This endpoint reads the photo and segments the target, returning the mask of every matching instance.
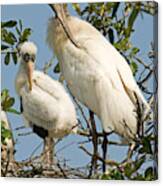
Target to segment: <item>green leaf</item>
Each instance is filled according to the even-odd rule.
[[[6,97],[8,98],[6,99],[5,100],[2,104],[3,110],[7,111],[8,109],[14,105],[15,99],[10,97]]]
[[[12,135],[10,130],[6,129],[3,131],[3,136],[6,140],[7,137],[7,139],[11,139]]]
[[[19,20],[19,25],[21,33],[23,28],[22,22],[23,21]]]
[[[2,44],[1,46],[1,50],[5,50],[10,47]]]
[[[28,38],[31,34],[31,29],[30,28],[26,28],[23,32],[21,37],[20,38],[20,42],[24,42],[28,40]]]
[[[112,44],[114,43],[114,32],[112,28],[111,27],[108,31],[108,33],[109,39]]]
[[[11,20],[10,21],[4,22],[1,23],[1,28],[8,27],[6,28],[10,28],[13,27],[17,25],[17,21]]]
[[[105,6],[104,2],[101,6],[100,11],[99,15],[100,13],[100,16],[104,16],[105,10]]]
[[[139,150],[139,154],[140,153],[152,154],[152,149],[151,142],[149,141],[151,141],[150,137],[146,136],[148,137],[144,137],[142,140],[142,143],[143,147]]]
[[[59,62],[55,67],[53,71],[55,72],[53,73],[59,73],[60,71],[60,69]]]
[[[79,3],[73,3],[72,6],[79,15],[81,15],[81,11]]]
[[[10,60],[10,53],[8,51],[5,57],[4,62],[7,66],[9,64]]]
[[[95,18],[94,16],[95,19],[93,20],[92,21],[93,24],[97,29],[101,27],[101,20],[100,19],[96,19],[96,16]],[[92,17],[93,19],[93,15]]]
[[[116,43],[114,43],[114,45],[118,50],[122,51],[126,51],[132,47],[131,43],[130,42],[128,37],[125,38],[121,40]]]
[[[17,28],[19,27],[16,27],[16,31],[19,36],[21,36],[21,31]]]
[[[113,179],[109,176],[111,175],[103,174],[101,177],[102,180],[110,180]]]
[[[5,100],[9,93],[8,89],[3,89],[1,93],[1,102],[3,102]]]
[[[133,172],[137,171],[143,164],[145,161],[145,156],[142,156],[140,159],[135,162]]]
[[[3,41],[9,44],[13,45],[17,40],[15,36],[12,32],[8,32],[10,33],[6,33],[6,35],[4,35]]]
[[[12,108],[10,108],[5,111],[9,112],[20,115],[22,113],[20,112],[19,112],[16,110]]]
[[[16,52],[13,52],[12,55],[12,57],[14,64],[17,64],[17,56]]]
[[[147,180],[151,180],[153,177],[153,167],[150,167],[146,169],[145,174],[145,179]]]
[[[140,50],[139,48],[135,47],[132,49],[132,54],[136,55]]]
[[[124,179],[122,173],[120,171],[116,170],[114,170],[112,174],[112,179],[117,180],[123,180]]]
[[[2,30],[1,28],[1,40],[4,41],[6,36],[8,35],[8,34],[7,30],[3,28]]]
[[[8,103],[8,107],[12,107],[14,105],[15,101],[15,99],[14,98],[10,98],[7,103]]]
[[[116,14],[120,4],[118,1],[117,3],[115,3],[113,7],[112,18],[114,18]]]
[[[12,32],[9,32],[9,36],[11,37],[14,42],[17,42],[17,40],[15,36]]]
[[[128,26],[132,28],[133,25],[135,21],[137,16],[138,16],[139,10],[136,8],[135,7],[129,17],[128,22]]]
[[[128,36],[130,36],[131,30],[132,32],[133,25],[139,13],[139,9],[137,8],[133,8],[133,10],[130,15],[128,21],[128,28],[126,34]]]
[[[132,164],[131,163],[127,163],[125,167],[124,168],[124,172],[127,177],[130,178],[133,172],[132,169]]]
[[[138,69],[138,65],[133,61],[130,63],[130,67],[132,71],[133,75],[135,75]]]

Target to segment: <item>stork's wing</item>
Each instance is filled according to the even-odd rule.
[[[69,100],[69,97],[64,88],[59,82],[54,80],[50,77],[42,72],[39,71],[35,71],[33,75],[33,78],[34,84],[41,88],[41,89],[49,94],[57,100],[64,101],[62,102]]]
[[[137,123],[136,108],[137,99],[140,101],[138,102],[142,104],[148,109],[150,109],[140,90],[134,78],[131,70],[125,59],[121,55],[106,39],[102,34],[89,24],[83,21],[74,18],[74,24],[77,24],[73,27],[80,25],[80,31],[79,28],[75,36],[78,43],[81,47],[80,51],[83,50],[84,55],[87,56],[87,61],[85,56],[85,62],[94,73],[94,76],[97,80],[92,88],[92,92],[89,97],[90,100],[93,94],[96,98],[94,96],[94,102],[99,102],[95,104],[98,105],[100,112],[100,116],[102,121],[103,127],[105,131],[113,130],[117,132],[122,135],[126,136],[134,137],[137,131]],[[87,69],[85,69],[82,76],[81,81],[83,81],[86,75]],[[89,82],[89,90],[90,92],[91,83],[88,77],[87,82]],[[80,74],[83,72],[77,72]],[[85,94],[84,90],[82,93]],[[89,100],[86,101],[89,103]],[[82,88],[79,89],[82,90]]]
[[[57,119],[57,115],[58,111],[57,104],[58,106],[56,99],[54,98],[45,91],[44,91],[37,86],[33,84],[33,88],[31,92],[29,91],[28,86],[24,86],[23,89],[22,87],[20,93],[22,98],[23,110],[23,115],[25,118],[29,123],[31,125],[35,124],[36,125],[44,128],[48,130],[48,129],[52,129],[55,128],[55,122]]]
[[[64,99],[65,95],[63,87],[57,82],[51,79],[51,78],[44,74],[40,72],[35,71],[34,73],[33,82],[33,86],[32,91],[28,91],[28,86],[26,85],[21,89],[20,94],[22,98],[23,108],[23,114],[26,120],[27,120],[31,123],[29,124],[34,124],[38,126],[43,127],[46,129],[53,129],[57,126],[54,125],[60,116],[61,106],[62,100],[64,103]]]
[[[75,19],[79,26],[79,21],[81,26],[85,27],[76,36],[77,41],[79,42],[87,54],[92,58],[95,63],[97,63],[108,78],[114,85],[114,87],[121,91],[125,90],[128,95],[133,103],[135,104],[138,97],[138,100],[145,105],[145,107],[149,109],[149,107],[140,90],[134,78],[130,68],[123,56],[107,41],[105,37],[93,27],[89,24],[84,21],[78,20],[80,19]],[[85,31],[87,27],[87,34],[84,34],[84,29]],[[136,96],[137,98],[135,98],[135,94]]]
[[[54,80],[47,75],[41,72],[37,71],[35,71],[33,75],[33,84],[32,91],[29,91],[28,86],[26,85],[22,88],[20,92],[20,96],[22,97],[23,107],[23,114],[26,120],[30,122],[30,124],[34,124],[38,126],[42,127],[48,130],[53,129],[54,129],[58,130],[62,128],[66,130],[67,129],[72,127],[70,126],[76,124],[76,117],[74,105],[63,87],[60,83]],[[67,127],[64,125],[68,123]]]

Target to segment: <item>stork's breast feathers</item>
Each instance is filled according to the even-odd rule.
[[[68,23],[72,32],[74,37],[81,47],[81,48],[75,47],[70,41],[62,43],[62,46],[58,44],[58,52],[57,56],[59,60],[60,64],[62,68],[62,72],[67,82],[73,82],[70,86],[71,91],[75,97],[76,97],[83,103],[84,103],[99,116],[102,121],[103,127],[106,132],[109,128],[113,129],[121,135],[125,135],[127,137],[133,137],[137,130],[137,122],[135,110],[135,106],[130,93],[128,92],[135,92],[143,103],[146,104],[146,102],[142,94],[135,81],[129,66],[123,57],[107,40],[101,33],[90,24],[77,18],[71,17]],[[62,37],[62,31],[56,37]],[[127,124],[128,129],[124,127]],[[55,29],[53,26],[53,30],[55,33]],[[57,45],[55,41],[53,45]],[[56,41],[55,37],[52,38]]]
[[[64,131],[66,131],[66,130],[70,132],[70,128],[77,124],[76,119],[76,115],[74,106],[64,89],[59,83],[51,79],[51,78],[44,74],[36,71],[34,74],[33,79],[33,86],[32,91],[28,91],[28,86],[26,85],[21,89],[21,93],[23,105],[23,115],[27,121],[28,119],[29,123],[31,123],[44,128],[48,130],[52,130],[56,137],[59,132],[57,131],[62,131],[64,135]]]

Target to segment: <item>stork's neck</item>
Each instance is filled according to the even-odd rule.
[[[20,90],[25,84],[26,82],[27,84],[27,70],[25,66],[25,64],[21,63],[20,64],[19,69],[17,74],[15,84],[17,93],[20,94]]]

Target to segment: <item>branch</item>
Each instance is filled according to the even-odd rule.
[[[137,81],[138,85],[142,84],[146,81],[147,81],[149,77],[150,77],[153,72],[153,70],[150,70],[148,74],[147,74],[145,78],[138,82]]]
[[[113,160],[105,160],[98,155],[96,153],[96,158],[103,163],[104,163],[108,165],[113,165],[111,166],[115,165],[113,166],[119,166],[119,163],[118,163]],[[82,146],[80,146],[80,150],[81,149],[87,154],[91,157],[94,155],[87,150],[87,149]]]

